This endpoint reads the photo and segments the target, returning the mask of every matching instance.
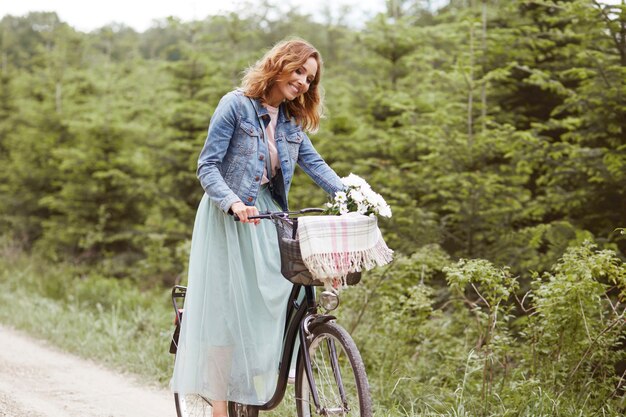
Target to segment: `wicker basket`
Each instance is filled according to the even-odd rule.
[[[281,274],[292,283],[301,285],[324,286],[322,282],[313,278],[311,273],[307,268],[301,256],[300,245],[298,240],[294,239],[293,224],[290,219],[279,219],[274,220],[278,235],[278,240],[281,257]],[[347,274],[346,281],[348,285],[355,285],[361,280],[361,271]]]

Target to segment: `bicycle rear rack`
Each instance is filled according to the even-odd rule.
[[[173,287],[171,296],[173,305],[175,312],[175,318],[174,323],[176,327],[172,336],[169,353],[176,354],[178,346],[178,341],[182,322],[183,308],[180,307],[177,300],[181,300],[185,298],[187,288],[183,286],[177,285]]]

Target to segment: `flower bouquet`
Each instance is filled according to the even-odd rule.
[[[337,192],[332,200],[326,204],[326,209],[325,214],[334,215],[343,215],[352,212],[354,212],[368,216],[373,216],[375,215],[389,218],[393,215],[389,206],[381,195],[373,191],[368,183],[362,178],[352,173],[340,180],[346,186],[345,191]]]

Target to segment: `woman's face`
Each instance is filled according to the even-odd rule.
[[[314,79],[318,69],[317,62],[314,57],[310,57],[302,66],[276,82],[271,89],[267,99],[268,104],[272,106],[278,106],[282,101],[286,100],[291,101],[308,91],[311,83]]]

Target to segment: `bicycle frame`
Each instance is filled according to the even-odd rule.
[[[287,317],[283,339],[283,351],[279,365],[277,384],[273,395],[267,403],[253,407],[263,411],[268,411],[278,406],[283,399],[286,390],[291,361],[295,346],[296,338],[300,341],[300,345],[296,366],[299,370],[299,364],[304,361],[304,368],[316,409],[320,408],[319,398],[312,373],[311,361],[308,348],[309,342],[307,336],[315,326],[337,319],[333,315],[317,315],[317,304],[315,300],[314,287],[308,286],[294,285],[289,297],[289,303],[287,307]],[[181,309],[176,300],[185,298],[186,292],[186,287],[176,285],[172,291],[172,301],[176,314],[176,323],[180,325],[182,318]],[[345,404],[345,396],[340,378],[338,382],[342,399]],[[299,295],[304,288],[304,299],[298,303]],[[337,370],[334,375],[340,376]]]
[[[317,306],[313,287],[309,286],[294,285],[289,298],[290,302],[288,306],[287,318],[283,340],[283,351],[279,365],[277,386],[271,399],[263,405],[256,406],[259,410],[266,411],[275,408],[283,400],[286,389],[291,361],[297,336],[299,339],[300,345],[297,363],[304,360],[304,368],[311,391],[316,409],[320,408],[319,398],[313,377],[307,337],[311,329],[320,324],[336,319],[333,315],[317,315]],[[298,297],[303,287],[305,296],[301,303],[298,303]]]
[[[288,375],[296,339],[297,336],[300,342],[299,353],[297,359],[296,369],[300,369],[300,362],[304,361],[304,369],[311,392],[316,410],[320,412],[320,402],[313,374],[308,346],[309,341],[307,336],[317,325],[337,319],[333,316],[318,314],[314,291],[314,287],[310,286],[295,285],[290,294],[283,343],[283,352],[279,366],[277,385],[274,393],[271,399],[263,405],[253,407],[263,411],[271,410],[281,402],[284,396],[288,379]],[[257,216],[250,217],[250,219],[273,219],[289,217],[292,221],[292,238],[295,239],[298,226],[298,216],[313,213],[321,213],[324,209],[314,208],[310,208],[289,212],[269,212],[261,213]],[[332,353],[332,364],[339,388],[342,401],[345,406],[346,400],[341,377],[336,360],[336,352],[332,343],[329,347]],[[298,304],[298,295],[303,287],[306,294],[302,303]],[[238,221],[237,215],[233,217]]]

